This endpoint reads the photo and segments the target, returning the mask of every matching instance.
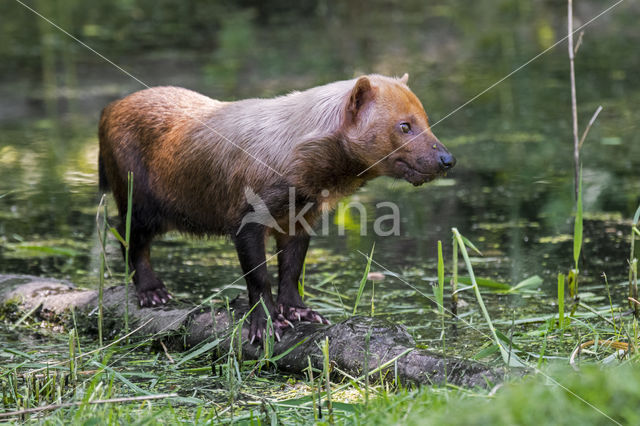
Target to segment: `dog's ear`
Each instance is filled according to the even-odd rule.
[[[353,122],[357,119],[364,106],[373,99],[374,90],[368,77],[366,76],[361,76],[356,82],[352,90],[348,101],[346,110],[348,119]]]
[[[404,75],[398,80],[402,83],[406,85],[408,81],[409,76],[408,73],[404,73]]]

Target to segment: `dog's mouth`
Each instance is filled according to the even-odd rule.
[[[407,162],[401,159],[396,159],[394,163],[394,168],[396,173],[396,177],[404,179],[415,186],[419,186],[423,184],[431,181],[443,174],[439,171],[435,173],[430,170],[418,170]]]

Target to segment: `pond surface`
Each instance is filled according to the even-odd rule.
[[[257,22],[238,12],[236,26],[223,29],[235,37],[222,38],[213,55],[192,51],[155,50],[141,55],[118,55],[112,59],[150,85],[167,84],[181,85],[221,99],[270,96],[368,72],[398,75],[409,72],[409,85],[424,104],[437,136],[459,160],[447,178],[416,188],[405,182],[380,177],[350,197],[366,206],[366,235],[361,235],[357,211],[331,217],[330,235],[313,238],[307,259],[305,281],[307,302],[335,321],[352,311],[369,252],[376,243],[371,271],[382,274],[382,281],[368,281],[358,312],[385,316],[408,325],[418,340],[439,349],[440,321],[432,301],[432,285],[436,280],[437,240],[442,240],[448,275],[451,270],[451,228],[455,227],[483,252],[473,257],[476,275],[513,285],[531,276],[539,275],[543,282],[523,294],[500,295],[483,288],[490,313],[505,334],[513,321],[556,313],[557,272],[567,273],[573,262],[573,162],[566,44],[562,43],[458,111],[448,114],[560,39],[564,30],[564,7],[546,5],[537,11],[505,1],[505,10],[493,12],[453,5],[423,12],[424,20],[414,21],[409,10],[398,9],[390,23],[379,10],[362,16],[380,31],[362,33],[338,12],[328,29],[321,19],[289,26]],[[96,287],[99,261],[96,227],[97,189],[97,122],[102,107],[114,99],[141,88],[138,83],[79,47],[71,64],[47,70],[55,76],[41,81],[19,77],[1,84],[0,121],[0,273],[20,273],[67,278],[83,286]],[[610,306],[601,273],[606,273],[615,306],[625,304],[630,219],[640,202],[640,137],[637,108],[640,100],[638,33],[633,23],[640,17],[636,5],[626,5],[588,26],[576,62],[580,125],[582,130],[599,104],[604,107],[583,146],[585,241],[581,257],[581,300],[597,309]],[[232,297],[245,289],[234,248],[227,239],[194,239],[171,233],[155,242],[152,254],[156,269],[174,295],[198,301],[217,292]],[[446,346],[455,353],[475,354],[488,339],[473,293],[467,290],[460,295],[469,305],[458,310],[464,320]],[[400,236],[377,237],[373,232],[373,221],[386,212],[375,207],[384,200],[397,204],[401,215]],[[115,241],[110,241],[108,261],[116,276],[108,279],[109,284],[121,283],[122,263]],[[585,22],[600,11],[600,2],[589,2],[577,11]],[[270,261],[270,271],[275,278],[275,263]],[[338,224],[346,228],[339,236]],[[116,208],[109,197],[111,213]]]

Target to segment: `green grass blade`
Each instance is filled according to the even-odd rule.
[[[331,394],[332,393],[330,381],[330,367],[329,344],[329,340],[326,336],[321,349],[323,357],[323,372],[325,381],[326,401],[329,418],[329,423],[333,425],[334,423],[333,414],[333,410]]]
[[[437,268],[438,272],[438,285],[437,292],[435,296],[437,301],[440,314],[444,314],[443,296],[444,292],[444,264],[442,248],[442,243],[439,239],[438,244],[438,264]]]
[[[543,282],[542,278],[538,275],[534,275],[534,276],[529,277],[522,281],[517,284],[510,289],[510,292],[514,292],[523,288],[540,286]]]
[[[125,292],[126,296],[125,303],[125,333],[129,333],[129,285],[130,281],[129,268],[129,260],[130,238],[131,227],[132,209],[133,179],[133,172],[129,171],[128,174],[128,200],[125,227]]]
[[[509,284],[499,282],[491,279],[476,277],[475,280],[476,284],[480,286],[480,287],[484,287],[502,291],[509,291],[513,289]],[[468,285],[473,285],[473,282],[469,276],[459,276],[456,282]]]
[[[582,171],[580,171],[579,185],[578,190],[578,195],[576,207],[576,213],[574,225],[574,242],[573,249],[574,263],[576,271],[578,270],[578,263],[582,245],[583,241],[583,213],[582,190]]]
[[[223,339],[215,339],[215,340],[204,345],[195,350],[188,353],[181,359],[177,363],[176,361],[175,368],[186,362],[190,360],[208,352],[214,348],[220,345]]]
[[[451,300],[451,309],[454,316],[458,315],[457,314],[457,309],[458,297],[457,292],[458,288],[458,244],[457,240],[454,235],[452,246],[452,274],[451,285],[452,289]]]
[[[469,256],[463,239],[457,228],[452,228],[452,231],[458,243],[459,248],[463,256],[473,287],[477,300],[495,343],[499,347],[504,363],[513,366],[525,366],[515,355],[508,352],[499,339],[481,295],[475,277]]]
[[[367,259],[367,264],[364,273],[360,282],[359,288],[353,310],[352,315],[355,315],[359,303],[365,287],[366,283],[367,282],[373,255],[375,247],[375,243],[374,243],[371,250],[369,257]]]
[[[94,360],[91,363],[99,368],[107,371],[120,381],[135,393],[145,395],[151,395],[152,393],[146,390],[141,388],[129,380],[125,377],[119,372],[110,367],[99,362]]]
[[[493,344],[483,349],[472,357],[472,359],[479,360],[487,357],[492,355],[500,349],[498,345]]]
[[[126,243],[130,242],[131,223],[132,217],[132,206],[133,184],[133,172],[129,172],[128,177],[128,199],[126,219],[125,236]]]
[[[298,282],[298,291],[300,295],[302,300],[304,300],[305,294],[304,290],[305,288],[305,284],[306,266],[306,262],[304,262],[303,265],[301,277],[299,281]]]
[[[460,234],[460,238],[464,243],[465,245],[473,250],[477,253],[482,256],[482,252],[469,240],[465,237],[461,235]]]
[[[570,296],[575,299],[578,297],[578,271],[575,269],[571,269],[568,274],[567,277],[568,284]]]
[[[115,227],[110,227],[109,230],[114,237],[124,246],[127,247],[128,245],[126,241],[120,234]]]
[[[564,304],[565,300],[564,295],[564,288],[565,278],[564,274],[560,273],[558,275],[558,282],[557,286],[558,294],[558,310],[559,314],[558,319],[559,328],[561,329],[564,328]]]
[[[270,361],[275,363],[276,362],[287,355],[292,351],[302,344],[307,342],[309,339],[309,337],[305,337],[294,345],[291,346],[281,353],[277,355],[270,358]]]

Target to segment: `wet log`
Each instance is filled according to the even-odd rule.
[[[286,353],[275,362],[280,371],[302,374],[310,360],[314,368],[322,369],[323,359],[321,345],[327,338],[329,343],[329,358],[335,369],[354,377],[363,376],[366,367],[373,381],[380,378],[404,384],[428,385],[448,383],[466,387],[488,387],[501,381],[505,371],[491,368],[483,364],[460,359],[443,357],[417,348],[414,340],[402,325],[393,324],[383,319],[358,316],[330,325],[299,323],[285,333],[279,342],[274,342],[272,358]],[[246,301],[236,300],[227,307],[213,309],[209,306],[188,306],[175,302],[163,307],[151,308],[140,308],[133,293],[128,301],[130,330],[136,330],[131,338],[159,340],[171,350],[188,350],[206,342],[219,341],[215,349],[222,354],[227,353],[233,340],[229,337],[234,326],[234,319],[242,318],[248,310]],[[70,282],[24,275],[0,275],[0,308],[15,311],[17,318],[27,313],[37,319],[57,324],[68,324],[71,308],[75,310],[76,320],[93,327],[86,332],[95,332],[97,321],[98,291],[78,288]],[[105,289],[103,299],[105,338],[112,338],[122,330],[126,296],[125,287],[118,286]],[[248,321],[242,327],[242,359],[260,359],[263,354],[263,346],[247,343]],[[236,338],[234,349],[240,349]]]

